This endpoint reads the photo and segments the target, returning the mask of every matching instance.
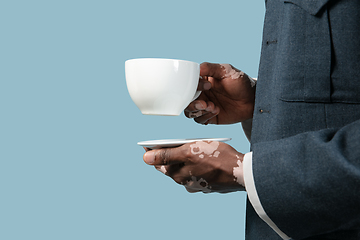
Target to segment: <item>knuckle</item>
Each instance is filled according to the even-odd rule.
[[[191,147],[189,146],[190,147],[183,148],[182,153],[184,157],[188,160],[191,160],[192,154]]]
[[[160,151],[160,154],[158,154],[160,159],[159,160],[160,164],[163,165],[168,165],[170,156],[170,149],[162,149],[164,150]]]
[[[205,62],[201,63],[202,66],[206,66],[210,65],[210,62]]]

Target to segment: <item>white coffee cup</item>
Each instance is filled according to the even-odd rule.
[[[198,82],[199,82],[200,67],[198,63],[182,60],[154,58],[140,58],[125,61],[125,70],[127,87],[130,95],[133,101],[143,114],[152,115],[164,115],[175,116],[180,115],[190,102],[195,99],[200,95],[200,91],[197,91]]]

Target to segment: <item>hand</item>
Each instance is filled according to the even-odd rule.
[[[201,77],[198,89],[203,91],[202,92],[198,99],[189,104],[189,105],[184,112],[188,118],[194,118],[195,121],[202,124],[229,124],[241,122],[252,118],[254,108],[255,94],[255,87],[254,80],[241,71],[228,64],[222,64],[202,63],[200,66],[200,75]]]
[[[208,193],[212,192],[225,193],[244,190],[244,182],[242,166],[243,158],[243,154],[238,152],[230,146],[224,143],[215,141],[210,142],[204,141],[197,141],[199,142],[189,143],[176,148],[166,148],[154,150],[147,150],[143,157],[145,162],[150,165],[154,165],[157,169],[173,179],[177,183],[183,185],[190,192],[201,192]]]

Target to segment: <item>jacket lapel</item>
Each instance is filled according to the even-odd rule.
[[[284,0],[284,2],[292,3],[302,8],[308,12],[313,15],[315,15],[322,9],[324,5],[330,1],[331,0]]]

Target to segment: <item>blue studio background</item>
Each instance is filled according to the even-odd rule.
[[[0,3],[0,188],[0,240],[12,240],[139,239],[244,239],[244,227],[245,193],[219,194],[191,194],[164,175],[143,163],[142,158],[144,150],[135,143],[144,140],[171,138],[214,137],[232,137],[230,144],[239,151],[248,152],[249,146],[240,125],[220,126],[201,126],[183,116],[173,117],[143,116],[132,102],[126,89],[124,63],[128,58],[155,57],[183,59],[200,63],[205,61],[232,64],[252,76],[257,77],[264,12],[264,1],[226,0],[222,1],[198,0],[167,1],[163,0],[117,0],[93,0],[31,1],[13,0]]]

